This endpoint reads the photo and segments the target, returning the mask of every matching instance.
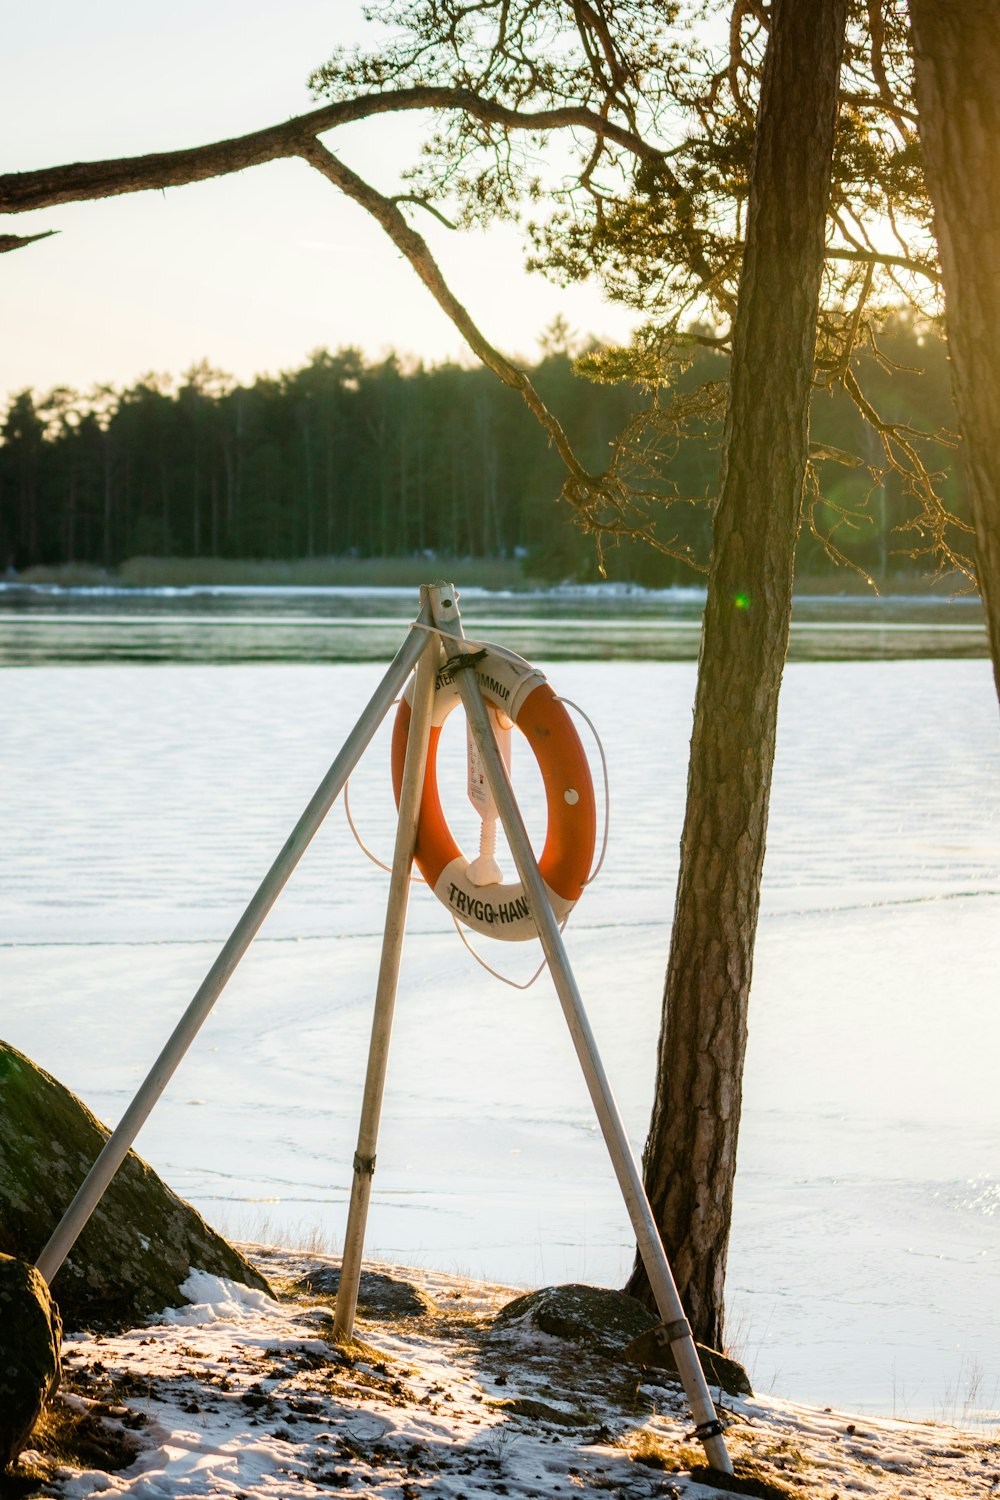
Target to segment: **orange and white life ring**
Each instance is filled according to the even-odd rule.
[[[515,654],[491,645],[474,666],[486,703],[509,718],[529,742],[542,776],[547,804],[547,831],[539,866],[556,918],[562,922],[582,894],[592,865],[596,838],[596,812],[592,780],[583,747],[569,714],[540,671]],[[468,877],[470,862],[454,839],[443,812],[437,782],[437,750],[443,723],[461,698],[457,682],[444,664],[437,677],[414,860],[428,885],[458,919],[481,934],[516,942],[537,936],[524,886],[519,882],[476,885]],[[412,678],[397,710],[392,739],[392,780],[398,806],[410,720],[413,683]]]

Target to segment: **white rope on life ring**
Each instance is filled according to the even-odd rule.
[[[562,923],[582,893],[589,877],[596,841],[596,809],[592,782],[585,752],[571,718],[541,672],[515,653],[490,645],[473,666],[487,705],[508,718],[523,733],[535,757],[544,783],[548,818],[545,843],[538,863],[556,919]],[[428,885],[458,920],[479,933],[508,941],[522,941],[538,936],[521,882],[478,884],[469,878],[470,862],[457,843],[444,816],[437,783],[437,750],[443,724],[460,699],[458,684],[444,662],[438,673],[414,858]],[[392,780],[398,806],[410,719],[412,679],[398,707],[392,737]]]

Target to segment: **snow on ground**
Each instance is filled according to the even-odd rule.
[[[345,1350],[333,1346],[330,1301],[288,1291],[295,1279],[338,1264],[323,1256],[254,1248],[251,1253],[280,1295],[280,1301],[197,1271],[184,1286],[191,1303],[121,1335],[69,1338],[64,1349],[69,1406],[96,1412],[137,1446],[129,1465],[117,1472],[57,1465],[43,1491],[70,1500],[120,1496],[143,1500],[220,1496],[241,1500],[287,1500],[331,1494],[402,1500],[474,1500],[483,1496],[568,1496],[598,1492],[625,1497],[669,1496],[674,1500],[706,1500],[726,1492],[690,1471],[704,1462],[680,1388],[667,1379],[522,1327],[494,1328],[491,1317],[512,1291],[430,1272],[383,1268],[423,1289],[439,1310],[420,1317],[358,1320],[358,1343]],[[817,1496],[824,1500],[860,1495],[893,1500],[1000,1495],[1000,1446],[993,1438],[935,1424],[857,1417],[776,1400],[724,1398],[720,1403],[737,1472],[765,1483],[758,1493]]]

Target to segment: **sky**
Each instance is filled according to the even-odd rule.
[[[60,384],[86,390],[98,383],[127,384],[149,371],[178,375],[201,359],[242,379],[299,367],[314,348],[357,345],[373,358],[394,349],[432,363],[453,357],[472,362],[461,338],[375,223],[303,162],[282,160],[223,180],[2,218],[3,233],[60,232],[51,239],[3,256],[0,399],[30,386],[41,392]],[[40,0],[6,14],[0,66],[0,172],[179,148],[244,133],[314,108],[306,77],[335,47],[372,34],[353,0],[177,0],[168,8],[130,0]],[[562,292],[523,270],[519,240],[511,229],[459,236],[421,214],[419,225],[455,289],[485,333],[505,351],[530,360],[539,356],[538,336],[559,312],[580,335],[623,337],[628,318],[588,287]],[[364,122],[327,135],[327,144],[383,191],[397,191],[397,170],[411,158],[419,116]]]

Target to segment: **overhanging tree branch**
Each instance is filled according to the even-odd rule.
[[[400,250],[479,359],[508,387],[518,390],[562,459],[567,475],[561,494],[572,504],[586,530],[600,535],[642,537],[673,556],[675,549],[654,539],[650,519],[642,504],[651,497],[634,493],[618,473],[615,461],[602,474],[591,473],[578,459],[563,427],[533,387],[527,375],[489,342],[448,286],[424,239],[410,226],[396,205],[410,200],[453,227],[425,195],[407,193],[388,198],[358,176],[320,142],[319,135],[336,127],[379,114],[417,110],[455,111],[509,131],[583,130],[594,135],[597,151],[608,140],[630,152],[654,176],[661,191],[677,207],[689,266],[706,290],[718,273],[706,260],[687,202],[686,190],[660,151],[634,131],[583,105],[529,111],[513,109],[464,87],[422,85],[367,94],[340,101],[250,134],[179,151],[61,166],[0,176],[0,212],[19,213],[56,205],[184,185],[230,174],[274,160],[300,157],[371,214]],[[8,237],[6,248],[16,248],[36,237]]]
[[[189,149],[118,159],[70,164],[33,171],[0,175],[0,213],[20,213],[65,203],[178,186],[209,179],[301,153],[303,145],[333,128],[381,114],[420,110],[457,111],[510,130],[539,131],[570,128],[586,131],[622,146],[638,158],[656,165],[657,175],[669,189],[680,195],[683,187],[665,161],[664,153],[634,132],[585,107],[564,107],[535,111],[517,111],[467,89],[426,86],[368,94],[333,103],[289,120],[242,136]]]
[[[64,165],[27,172],[0,175],[0,213],[22,213],[62,204],[187,185],[303,154],[303,148],[331,129],[382,114],[423,110],[458,113],[509,131],[579,130],[593,135],[598,147],[609,141],[629,152],[675,208],[688,264],[704,290],[711,289],[719,274],[706,257],[685,186],[669,164],[667,154],[635,131],[586,106],[563,106],[540,110],[516,110],[467,88],[423,85],[368,94],[335,102],[282,123],[249,134],[178,151]],[[412,195],[429,211],[438,213],[425,195]],[[731,302],[724,290],[716,293],[731,314]]]

